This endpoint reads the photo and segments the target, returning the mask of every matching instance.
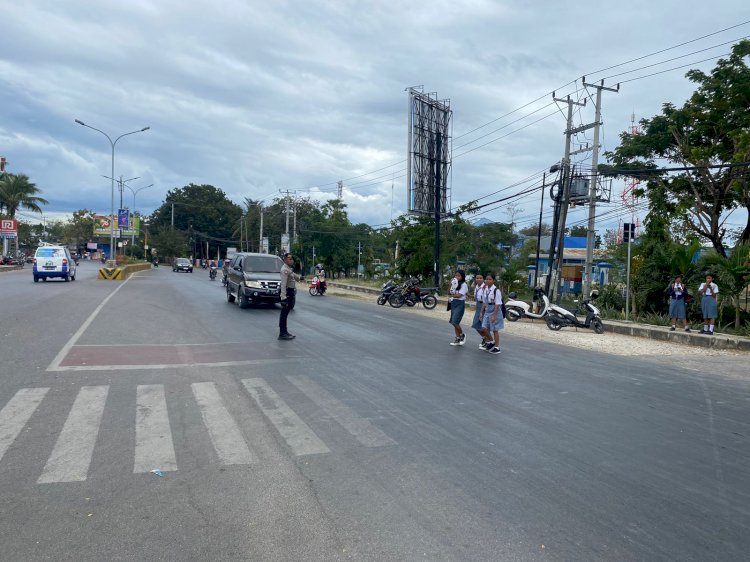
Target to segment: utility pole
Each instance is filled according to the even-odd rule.
[[[174,202],[172,202],[171,205],[171,225],[172,231],[174,228]]]
[[[259,245],[259,253],[263,253],[263,223],[264,213],[262,203],[259,203],[260,217],[260,222]]]
[[[610,91],[615,93],[619,92],[619,84],[614,88],[605,87],[602,79],[599,85],[587,84],[583,76],[582,81],[584,87],[591,87],[596,88],[595,117],[593,139],[590,189],[589,190],[589,209],[587,233],[587,249],[585,267],[585,283],[583,289],[583,295],[589,295],[592,286],[593,254],[595,239],[595,214],[597,194],[597,184],[598,180],[597,175],[599,148],[600,148],[599,140],[601,120],[601,100],[602,90]]]
[[[295,193],[295,197],[293,205],[293,237],[292,235],[293,244],[297,244],[297,231],[296,227],[297,221],[297,215],[296,194],[296,190]]]
[[[361,242],[358,242],[358,259],[357,276],[359,276],[361,263],[362,246]]]
[[[440,156],[442,152],[442,135],[437,132],[434,163],[434,209],[435,229],[434,272],[434,283],[438,290],[441,284],[440,251],[440,231],[441,209],[441,163]]]
[[[560,302],[562,290],[562,268],[564,260],[564,249],[565,227],[570,198],[570,186],[572,175],[570,167],[571,147],[571,140],[573,135],[591,128],[593,125],[582,126],[574,129],[572,125],[573,109],[574,105],[582,107],[586,105],[586,100],[582,103],[571,100],[570,95],[565,99],[556,98],[553,91],[553,101],[568,103],[565,151],[562,163],[563,169],[563,175],[560,196],[560,209],[557,226],[557,253],[554,283],[552,287],[553,292],[550,296],[551,301],[554,295],[556,302]],[[552,273],[552,264],[550,260],[550,276]],[[551,244],[555,244],[553,239]]]

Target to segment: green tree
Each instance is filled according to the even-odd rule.
[[[29,177],[23,174],[14,174],[4,173],[0,179],[0,207],[10,218],[14,218],[16,213],[19,208],[23,208],[35,212],[42,213],[41,205],[47,204],[48,201],[37,195],[40,191],[35,184],[31,182]]]
[[[66,244],[73,244],[80,249],[85,243],[93,237],[93,231],[95,223],[95,212],[88,209],[81,209],[72,213],[72,218],[65,223],[64,228],[64,238]]]
[[[161,233],[167,228],[172,228],[172,217],[174,216],[174,229],[182,233],[186,243],[190,246],[189,253],[198,256],[215,257],[217,248],[224,254],[227,246],[239,246],[239,239],[232,235],[242,214],[242,207],[228,199],[222,190],[211,185],[197,185],[192,183],[187,186],[169,191],[163,204],[155,210],[150,219],[150,225],[154,232]],[[208,243],[210,256],[205,255],[207,242]]]
[[[715,276],[720,288],[720,296],[727,297],[731,300],[735,310],[734,328],[739,329],[741,322],[739,296],[743,292],[750,282],[750,243],[744,243],[736,246],[727,258],[721,258],[717,255],[707,256],[703,261],[703,265],[715,269]]]
[[[747,188],[747,166],[712,168],[706,166],[745,162],[750,160],[750,72],[745,60],[750,53],[750,41],[745,40],[734,45],[730,58],[719,60],[710,75],[698,70],[690,70],[686,76],[698,86],[690,98],[679,108],[671,103],[664,103],[662,114],[640,121],[642,132],[637,134],[622,133],[620,144],[614,152],[607,155],[616,170],[635,169],[658,169],[657,161],[665,160],[672,165],[697,168],[677,173],[655,171],[648,175],[645,189],[650,203],[650,214],[659,214],[669,221],[683,221],[692,232],[710,242],[721,257],[726,257],[725,239],[726,231],[722,224],[722,215],[740,206],[750,210],[750,192]],[[739,240],[750,241],[750,214]]]

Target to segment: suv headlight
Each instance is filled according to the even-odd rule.
[[[260,281],[257,281],[253,280],[251,281],[247,281],[246,284],[248,287],[253,288],[261,288],[262,286]]]

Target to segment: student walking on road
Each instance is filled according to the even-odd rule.
[[[719,288],[713,281],[713,276],[708,274],[704,283],[700,284],[699,291],[702,297],[701,300],[701,309],[704,320],[704,324],[702,333],[713,336],[715,320],[718,315],[717,296],[719,292]]]
[[[486,288],[484,292],[483,301],[482,325],[484,330],[484,336],[487,341],[486,348],[491,354],[500,354],[500,338],[499,331],[504,328],[504,320],[501,312],[502,296],[500,289],[494,283],[494,275],[489,274],[485,276],[485,282]]]
[[[479,348],[486,351],[486,342],[483,334],[482,321],[482,309],[484,292],[486,288],[483,275],[478,273],[474,278],[474,291],[475,311],[472,323],[472,326],[482,338]]]
[[[466,337],[460,325],[462,319],[465,311],[465,302],[468,291],[468,286],[465,280],[465,271],[459,269],[456,273],[449,292],[450,296],[450,324],[454,327],[455,339],[450,345],[457,346],[464,345]]]
[[[279,328],[280,332],[278,338],[280,340],[291,340],[296,337],[287,331],[287,318],[290,310],[294,307],[296,294],[296,284],[297,278],[292,269],[294,262],[293,256],[289,253],[284,253],[283,258],[284,264],[281,269],[280,274],[281,279],[280,290],[281,302],[281,310],[279,322]]]
[[[691,332],[688,325],[686,315],[685,298],[687,294],[687,290],[682,281],[682,278],[679,274],[670,285],[667,292],[670,297],[669,315],[672,321],[672,325],[669,331],[675,331],[677,320],[681,319],[683,323],[683,327],[686,332]]]

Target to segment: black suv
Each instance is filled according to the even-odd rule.
[[[235,255],[228,266],[226,291],[227,291],[227,302],[237,302],[240,308],[245,308],[251,303],[280,303],[280,273],[283,262],[278,256],[267,254],[242,252]]]
[[[185,271],[191,273],[193,272],[193,268],[192,264],[190,260],[186,258],[176,258],[173,264],[173,272]]]

